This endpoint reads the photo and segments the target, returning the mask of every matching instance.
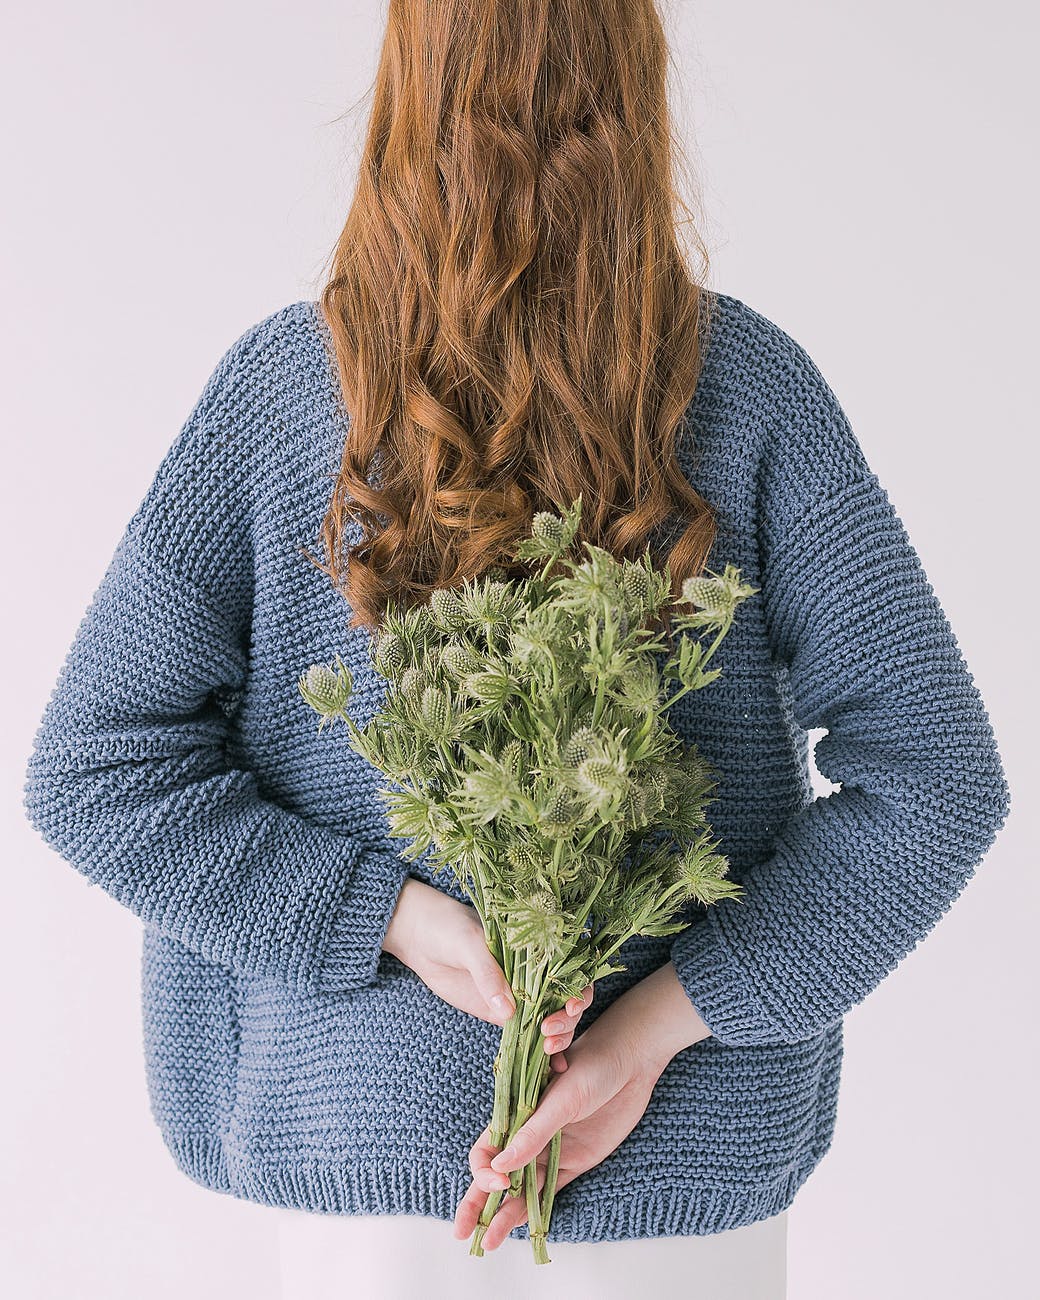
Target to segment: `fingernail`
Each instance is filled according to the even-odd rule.
[[[497,1172],[504,1172],[504,1166],[513,1162],[516,1156],[516,1147],[511,1145],[495,1156],[491,1162],[491,1167]]]
[[[498,1014],[505,1015],[507,1018],[512,1015],[515,1008],[511,1000],[501,993],[491,998],[491,1006]]]

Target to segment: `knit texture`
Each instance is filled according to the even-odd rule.
[[[453,880],[402,858],[386,831],[378,773],[350,748],[345,728],[321,733],[295,690],[299,673],[341,651],[356,680],[355,714],[362,723],[381,705],[383,685],[368,666],[368,639],[326,577],[310,562],[349,422],[338,388],[330,336],[314,300],[291,303],[245,331],[220,360],[129,524],[77,632],[34,741],[24,796],[28,818],[61,856],[145,922],[141,986],[150,1108],[177,1166],[202,1185],[252,1201],[334,1213],[418,1213],[450,1220],[470,1181],[467,1152],[490,1114],[499,1030],[444,1003],[381,945],[404,879],[411,874],[466,902]],[[601,980],[579,1035],[616,997],[671,957],[687,994],[713,1033],[669,1062],[635,1131],[608,1158],[557,1193],[551,1237],[562,1242],[713,1233],[780,1213],[827,1151],[835,1130],[844,1016],[929,932],[964,887],[1007,817],[1011,798],[986,708],[907,533],[820,371],[790,334],[736,298],[716,293],[704,366],[679,443],[685,473],[719,511],[720,529],[707,567],[733,563],[761,593],[746,601],[715,656],[721,679],[676,703],[669,720],[720,774],[710,820],[745,900],[690,910],[691,926],[674,937],[630,939],[617,955],[628,969]],[[807,731],[820,728],[816,765],[840,789],[813,799]]]

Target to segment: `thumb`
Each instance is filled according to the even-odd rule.
[[[579,1091],[571,1076],[572,1072],[565,1072],[552,1078],[546,1087],[534,1112],[517,1131],[505,1149],[490,1160],[491,1168],[497,1172],[506,1173],[525,1165],[543,1151],[555,1134],[576,1118],[580,1110]]]
[[[478,990],[488,1007],[490,1016],[495,1023],[504,1024],[516,1010],[516,1004],[508,981],[503,971],[484,944],[483,951],[477,954],[471,967],[470,972]]]

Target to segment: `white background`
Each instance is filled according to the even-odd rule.
[[[1014,793],[1015,812],[976,877],[937,929],[847,1021],[844,1081],[834,1147],[791,1207],[790,1300],[1018,1299],[1033,1296],[1032,1235],[1037,1206],[1035,810],[1029,784],[1034,747],[1037,300],[1034,77],[1035,11],[1023,3],[738,3],[670,1],[664,11],[675,54],[674,109],[702,190],[713,286],[744,299],[802,341],[833,387],[912,536],[988,706]],[[33,731],[79,620],[125,525],[218,357],[244,329],[281,305],[317,294],[325,259],[347,209],[385,9],[370,3],[62,3],[7,8],[3,76],[3,312],[5,641],[3,982],[5,1014],[0,1278],[11,1296],[68,1300],[278,1298],[274,1232],[268,1210],[199,1188],[176,1170],[148,1113],[140,1038],[138,921],[51,853],[23,820],[19,792]]]

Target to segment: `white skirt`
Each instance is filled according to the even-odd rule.
[[[706,1236],[677,1236],[602,1242],[548,1242],[551,1264],[535,1265],[529,1241],[508,1238],[481,1257],[469,1255],[469,1241],[454,1238],[450,1221],[419,1215],[327,1215],[275,1206],[282,1300],[319,1300],[348,1293],[371,1300],[457,1300],[528,1300],[531,1295],[582,1300],[584,1296],[637,1295],[680,1285],[688,1300],[786,1300],[787,1212],[739,1228]]]

